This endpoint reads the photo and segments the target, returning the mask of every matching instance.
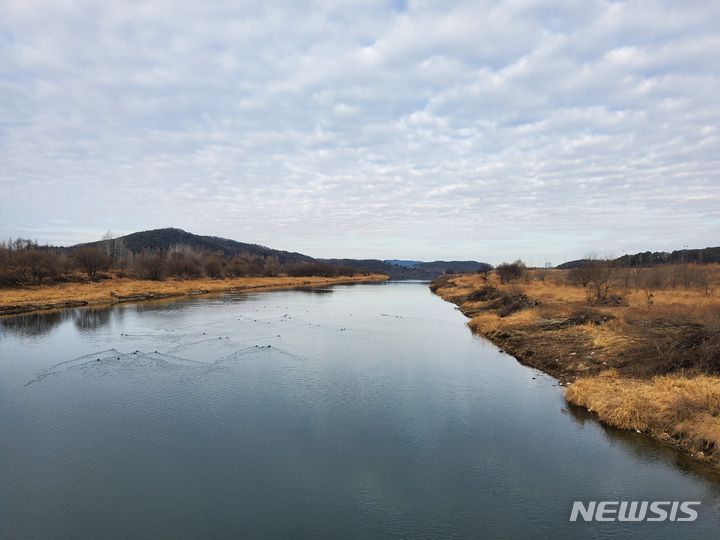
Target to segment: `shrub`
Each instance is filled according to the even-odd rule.
[[[596,301],[602,302],[607,300],[611,285],[612,285],[616,271],[616,265],[614,261],[610,259],[602,259],[595,256],[591,256],[583,261],[580,265],[570,270],[568,274],[568,279],[572,283],[587,289],[587,300],[590,301],[594,297]]]
[[[84,247],[77,250],[73,256],[77,266],[87,273],[88,279],[94,280],[99,270],[105,270],[109,269],[112,261],[108,255],[97,249],[89,247]]]
[[[186,279],[199,278],[202,274],[203,269],[200,261],[196,258],[191,256],[181,255],[177,256],[175,254],[169,261],[167,266],[169,274]]]
[[[504,262],[497,266],[495,270],[502,284],[503,283],[508,283],[523,278],[527,272],[527,268],[524,262],[520,260],[518,260],[512,263],[508,263]]]
[[[164,279],[167,268],[166,262],[160,255],[152,254],[144,254],[136,259],[136,271],[142,278],[159,281]]]
[[[222,278],[223,274],[223,260],[216,256],[211,256],[206,259],[204,266],[205,273],[210,277],[214,279]]]
[[[57,255],[47,250],[32,249],[20,253],[23,257],[24,263],[28,270],[33,282],[37,284],[41,283],[46,278],[57,278],[60,272],[60,265]]]

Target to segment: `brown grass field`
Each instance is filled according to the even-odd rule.
[[[305,286],[318,286],[343,283],[354,283],[385,280],[388,276],[380,275],[357,275],[355,276],[321,277],[244,277],[240,278],[151,281],[126,278],[114,278],[91,283],[68,283],[17,288],[0,289],[0,315],[10,315],[35,311],[85,305],[98,305],[181,296],[186,295],[235,291],[289,288]]]
[[[557,377],[565,387],[566,401],[593,411],[601,421],[618,428],[638,430],[682,449],[699,459],[720,466],[720,264],[703,266],[711,283],[696,287],[666,286],[654,290],[651,303],[647,291],[616,275],[611,286],[612,302],[589,301],[585,288],[570,283],[567,270],[530,270],[526,278],[502,286],[493,273],[485,281],[481,275],[444,276],[430,285],[439,296],[457,304],[470,319],[469,326],[524,363]]]

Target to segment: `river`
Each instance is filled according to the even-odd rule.
[[[425,283],[390,282],[316,289],[235,294],[62,311],[0,320],[0,538],[487,538],[641,538],[717,538],[720,481],[710,470],[639,434],[616,431],[598,424],[588,413],[568,407],[554,379],[522,365],[470,331],[454,306],[431,294]],[[590,523],[568,521],[573,501],[701,501],[696,522]]]

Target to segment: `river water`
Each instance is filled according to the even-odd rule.
[[[425,283],[392,282],[308,290],[274,291],[65,311],[0,320],[0,538],[489,538],[718,538],[720,481],[711,471],[640,435],[602,427],[587,413],[566,406],[555,380],[520,364],[471,332],[455,307],[431,294]],[[568,521],[574,500],[701,501],[697,522],[591,523]]]

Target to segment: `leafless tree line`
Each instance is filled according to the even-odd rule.
[[[0,242],[0,286],[26,285],[65,281],[76,281],[81,278],[92,281],[108,276],[104,273],[112,271],[115,276],[159,280],[171,277],[184,279],[265,276],[276,276],[282,273],[290,275],[349,275],[355,272],[350,268],[343,268],[321,263],[290,264],[282,265],[277,257],[243,253],[227,256],[220,252],[210,252],[199,250],[187,245],[177,245],[164,249],[147,249],[137,252],[127,249],[121,239],[115,239],[107,232],[98,246],[88,246],[71,249],[57,248],[47,245],[41,246],[35,240],[19,239]]]
[[[623,290],[635,289],[644,291],[648,304],[652,305],[655,292],[662,289],[674,289],[679,288],[699,290],[708,297],[714,293],[712,274],[709,265],[687,263],[639,266],[621,266],[616,259],[599,257],[591,254],[579,265],[557,279],[566,279],[570,284],[580,286],[586,290],[588,301],[607,302],[617,300],[617,293]],[[510,283],[518,281],[534,279],[544,281],[554,272],[545,268],[529,269],[521,259],[511,263],[504,262],[495,267],[495,272],[501,283]]]
[[[592,257],[587,259],[585,263],[569,271],[568,277],[571,283],[584,287],[588,292],[588,300],[604,301],[608,299],[610,292],[613,288],[635,289],[644,291],[649,305],[653,303],[654,293],[658,290],[670,288],[700,289],[707,296],[714,294],[710,272],[707,266],[684,263],[673,265],[667,265],[620,267],[613,259]]]

